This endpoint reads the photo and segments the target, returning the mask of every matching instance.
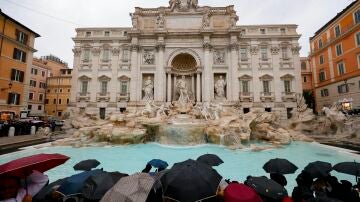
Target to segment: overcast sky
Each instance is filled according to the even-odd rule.
[[[131,26],[131,20],[129,16],[129,12],[133,12],[135,6],[142,7],[149,7],[168,6],[168,0],[0,0],[0,7],[2,11],[41,35],[35,42],[35,48],[39,51],[34,54],[38,57],[45,55],[52,54],[57,56],[66,62],[72,67],[73,61],[73,56],[72,49],[74,44],[71,38],[75,36],[75,28],[80,27],[127,27]],[[263,24],[295,24],[299,25],[297,30],[302,36],[299,43],[302,47],[301,56],[307,56],[309,49],[309,38],[322,26],[354,0],[199,0],[199,5],[219,6],[234,5],[239,17],[238,25]]]

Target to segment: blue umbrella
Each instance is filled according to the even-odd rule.
[[[78,194],[82,193],[82,189],[86,180],[91,176],[104,172],[105,171],[99,170],[101,169],[97,169],[95,170],[87,171],[77,174],[70,176],[65,182],[64,181],[56,191],[66,196]]]
[[[153,159],[147,163],[156,168],[161,168],[165,169],[168,165],[168,163],[162,160],[158,159]]]

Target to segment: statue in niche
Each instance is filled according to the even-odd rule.
[[[132,13],[130,13],[130,17],[131,15],[133,29],[137,29],[138,27],[138,21],[137,16],[136,16]]]
[[[225,62],[225,52],[218,50],[216,51],[215,52],[214,58],[215,64],[224,64]]]
[[[153,90],[154,88],[153,81],[152,81],[150,76],[148,76],[144,83],[143,92],[144,90],[144,95],[143,99],[146,100],[152,100],[154,99]]]
[[[178,91],[180,95],[178,101],[178,102],[183,103],[188,103],[190,101],[188,88],[187,85],[185,78],[186,78],[183,74],[182,78],[177,81],[176,86]]]
[[[153,52],[151,51],[145,51],[144,54],[144,63],[146,64],[150,64],[148,65],[154,64],[154,58],[155,60],[154,56],[155,57]]]
[[[218,80],[216,82],[214,87],[215,87],[216,98],[220,99],[224,99],[225,97],[225,88],[226,84],[225,80],[224,80],[222,75],[220,75]]]
[[[208,10],[203,16],[202,23],[203,28],[209,28],[210,26],[210,14]]]
[[[163,29],[165,25],[165,19],[163,14],[161,13],[160,13],[156,20],[157,28],[159,29]]]

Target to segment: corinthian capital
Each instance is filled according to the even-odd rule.
[[[211,43],[207,42],[204,42],[203,44],[203,48],[207,50],[211,50],[212,48],[212,47]]]

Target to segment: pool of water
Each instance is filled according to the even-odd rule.
[[[296,185],[295,178],[308,163],[317,160],[325,161],[334,164],[345,161],[355,161],[360,162],[360,155],[350,153],[341,149],[332,148],[315,143],[292,142],[292,144],[280,149],[274,149],[257,152],[253,152],[248,150],[232,150],[216,145],[201,145],[192,147],[172,146],[161,145],[156,143],[108,147],[89,147],[83,148],[61,147],[46,147],[39,149],[32,148],[0,156],[0,164],[22,157],[34,154],[43,153],[60,153],[71,157],[66,163],[47,172],[51,181],[78,173],[71,168],[79,161],[91,158],[95,158],[101,162],[98,168],[103,168],[107,171],[118,171],[130,174],[141,171],[145,166],[148,161],[154,158],[159,158],[168,162],[171,167],[173,163],[186,160],[190,158],[195,159],[200,155],[208,153],[217,154],[225,163],[215,168],[224,178],[243,182],[248,175],[259,176],[264,175],[269,176],[262,168],[264,163],[273,158],[286,158],[299,167],[298,171],[294,174],[286,175],[288,183],[287,190],[291,194],[293,187]],[[350,175],[342,174],[335,171],[331,173],[340,179],[345,179],[355,183],[355,177]]]

